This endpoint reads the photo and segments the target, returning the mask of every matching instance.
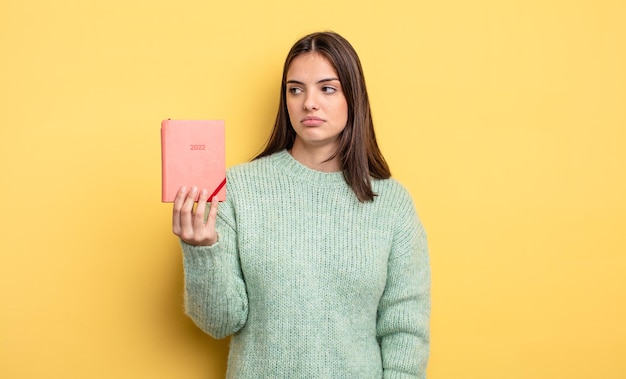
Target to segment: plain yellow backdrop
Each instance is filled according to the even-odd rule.
[[[620,0],[440,1],[264,1],[137,0],[79,1],[3,0],[0,4],[0,302],[0,378],[223,378],[229,340],[214,340],[200,332],[183,313],[181,256],[170,226],[171,205],[160,203],[160,121],[165,118],[219,118],[227,120],[227,165],[248,161],[264,144],[275,117],[283,58],[294,41],[308,32],[332,29],[349,38],[361,56],[371,97],[378,139],[394,175],[410,190],[429,235],[433,274],[432,352],[429,379],[626,378],[626,22],[626,3]]]

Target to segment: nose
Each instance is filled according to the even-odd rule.
[[[315,110],[319,109],[319,106],[316,94],[315,95],[314,91],[308,91],[305,100],[303,104],[305,110],[309,111],[311,110]]]

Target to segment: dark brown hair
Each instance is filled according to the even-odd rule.
[[[371,178],[386,179],[391,176],[389,168],[378,146],[375,136],[370,106],[363,71],[358,55],[350,43],[343,37],[333,32],[318,32],[306,36],[297,41],[288,53],[283,69],[279,106],[273,130],[265,148],[254,160],[293,146],[296,134],[291,124],[286,103],[286,75],[292,61],[301,54],[313,52],[321,54],[330,62],[337,72],[348,106],[348,118],[346,128],[341,132],[338,150],[328,160],[339,157],[344,178],[361,202],[372,201],[376,195],[372,190]]]

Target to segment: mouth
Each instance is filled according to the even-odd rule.
[[[318,126],[324,123],[325,122],[323,119],[316,117],[309,116],[302,119],[301,122],[304,125],[310,127]]]

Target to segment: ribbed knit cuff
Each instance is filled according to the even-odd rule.
[[[218,242],[210,246],[197,246],[191,245],[181,240],[180,242],[184,257],[185,269],[202,270],[200,271],[209,270],[213,270],[217,265],[216,259],[219,255],[219,251],[221,247]]]
[[[385,370],[383,375],[383,379],[425,379],[425,375],[423,376],[417,376],[410,374],[398,371],[392,370]]]

